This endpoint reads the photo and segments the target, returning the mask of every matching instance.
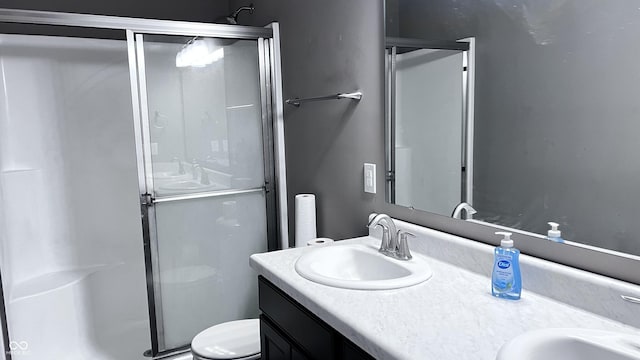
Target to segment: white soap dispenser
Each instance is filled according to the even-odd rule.
[[[563,243],[564,241],[561,236],[561,232],[558,228],[559,224],[554,222],[548,222],[548,223],[551,227],[551,228],[548,232],[548,239],[555,242],[559,243]]]

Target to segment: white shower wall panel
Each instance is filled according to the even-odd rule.
[[[10,281],[19,282],[52,271],[70,260],[68,253],[65,249],[71,244],[65,239],[69,238],[67,213],[59,209],[67,209],[62,164],[61,144],[57,126],[59,112],[56,103],[56,92],[52,82],[54,74],[51,61],[23,56],[1,56],[5,106],[3,113],[1,160],[3,189],[7,231],[13,234],[16,240],[4,244],[11,273]],[[2,50],[10,46],[3,40]],[[47,192],[47,187],[58,190]],[[24,226],[27,221],[33,226]],[[10,287],[4,291],[12,291]]]
[[[13,359],[143,359],[142,353],[150,348],[148,314],[138,194],[130,85],[126,41],[15,35],[0,35],[0,185],[1,207],[0,232],[2,248],[1,265],[9,330],[12,341],[26,341],[29,349],[13,353]]]

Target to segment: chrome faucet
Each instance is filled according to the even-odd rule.
[[[376,214],[370,221],[368,225],[369,229],[373,229],[378,226],[381,226],[383,230],[383,234],[381,244],[379,251],[381,253],[389,256],[394,251],[397,246],[396,241],[396,229],[395,225],[393,221],[388,215],[384,214]]]
[[[200,183],[203,185],[210,185],[210,181],[208,175],[208,174],[204,167],[200,167],[200,174],[201,172],[200,179]]]
[[[381,244],[379,252],[387,256],[400,260],[410,260],[412,257],[409,249],[407,237],[409,236],[413,237],[416,236],[404,230],[397,230],[392,218],[385,214],[377,214],[372,218],[368,224],[369,229],[373,229],[378,226],[382,227],[383,233]]]
[[[210,181],[207,173],[204,167],[203,167],[195,160],[193,161],[192,170],[192,179],[194,180],[198,180],[198,170],[200,173],[200,178],[199,180],[200,184],[205,185],[210,185]]]
[[[183,164],[178,157],[174,157],[172,160],[172,161],[177,163],[178,165],[178,174],[182,175],[185,174],[185,170]]]
[[[200,169],[200,165],[197,163],[193,163],[192,166],[192,178],[193,180],[197,180],[198,178],[198,170]]]
[[[465,202],[462,202],[456,206],[452,214],[452,218],[457,219],[462,219],[461,214],[464,209],[466,212],[466,218],[464,219],[472,219],[472,215],[477,213],[477,211],[469,204]]]

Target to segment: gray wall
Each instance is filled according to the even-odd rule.
[[[637,220],[640,206],[637,196],[637,185],[640,180],[640,163],[632,159],[638,143],[638,94],[640,90],[640,74],[635,63],[640,54],[636,39],[640,31],[640,17],[635,0],[610,2],[576,0],[462,1],[455,7],[447,0],[430,1],[401,0],[398,15],[400,36],[436,39],[454,39],[472,36],[477,37],[477,49],[474,204],[479,213],[475,217],[491,222],[544,234],[548,228],[547,221],[560,222],[565,239],[640,255],[640,224]]]
[[[385,12],[385,35],[389,37],[399,37],[400,26],[399,21],[399,0],[384,0]]]
[[[209,22],[228,14],[228,0],[193,0],[171,1],[156,1],[114,0],[103,1],[87,0],[66,0],[62,1],[42,0],[0,0],[0,8],[10,8],[49,11],[69,12],[119,16],[196,21]]]

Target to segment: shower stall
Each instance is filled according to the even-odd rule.
[[[0,9],[0,254],[2,339],[5,359],[143,359],[187,350],[192,337],[203,329],[222,322],[257,316],[257,284],[248,263],[249,254],[286,247],[286,203],[278,23],[264,28],[46,12]]]

